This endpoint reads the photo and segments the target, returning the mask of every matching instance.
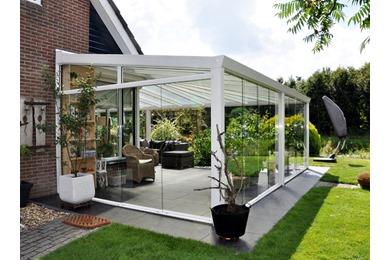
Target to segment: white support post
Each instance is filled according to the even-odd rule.
[[[145,115],[146,121],[146,126],[145,139],[149,141],[151,140],[151,112],[150,110],[146,110],[146,117]]]
[[[219,146],[217,138],[217,133],[216,126],[218,125],[220,132],[225,131],[225,124],[224,120],[225,116],[224,99],[224,70],[221,66],[217,66],[211,69],[211,102],[213,105],[211,111],[211,151],[217,151],[216,155],[222,162],[224,161],[223,154]],[[211,207],[224,203],[220,198],[219,189],[211,189]],[[213,156],[211,159],[211,176],[218,179],[219,173],[215,166],[217,162]],[[218,182],[211,180],[210,187],[214,187],[218,185]],[[224,138],[221,139],[224,141]]]
[[[310,113],[309,108],[309,103],[305,103],[304,110],[304,122],[305,126],[304,143],[305,150],[304,148],[305,154],[305,166],[306,168],[309,167],[309,155],[310,151],[309,140],[309,133],[310,135],[309,124],[310,121],[309,116]]]
[[[136,88],[135,91],[134,96],[135,94],[135,99],[132,100],[135,100],[134,109],[133,113],[135,113],[135,121],[136,123],[134,127],[136,129],[133,132],[135,143],[133,144],[137,147],[141,146],[140,145],[140,97],[139,99],[140,92],[140,88]],[[133,123],[134,125],[134,122]]]
[[[278,184],[285,186],[284,185],[284,177],[285,167],[284,163],[285,155],[285,95],[282,91],[280,94],[279,92],[278,105],[278,123],[277,127],[278,131],[278,155],[279,153],[278,160],[278,171],[277,180]]]
[[[60,177],[62,174],[62,159],[61,146],[58,142],[56,145],[56,165],[57,185],[57,191],[59,194],[60,181]],[[60,133],[59,125],[60,123],[60,114],[59,116],[60,110],[60,99],[57,98],[55,101],[55,121],[56,129],[55,131],[56,139],[59,137]],[[60,78],[61,72],[61,66],[58,64],[57,59],[57,54],[56,57],[55,78],[55,88],[59,90],[60,90],[61,82],[61,76]]]
[[[118,139],[118,146],[124,144],[122,143],[123,137],[123,128],[124,118],[123,103],[122,90],[117,90],[118,96],[118,127],[117,131]],[[122,68],[121,66],[117,66],[117,82],[118,84],[122,83],[123,74],[122,72]],[[122,147],[117,147],[118,155],[117,153],[118,158],[121,158],[122,156]]]

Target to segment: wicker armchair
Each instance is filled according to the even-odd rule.
[[[151,178],[154,182],[155,178],[154,159],[151,155],[145,154],[138,148],[133,145],[125,145],[122,149],[123,154],[126,158],[127,167],[128,169],[127,174],[127,178],[139,183],[145,178]]]
[[[146,147],[140,147],[140,150],[144,153],[150,155],[152,155],[154,160],[154,164],[155,166],[159,165],[159,154],[157,149],[150,148]]]

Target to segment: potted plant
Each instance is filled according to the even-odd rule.
[[[244,235],[249,214],[250,207],[243,205],[239,205],[236,203],[236,199],[242,188],[243,184],[244,176],[240,166],[233,152],[229,153],[223,143],[222,138],[223,132],[221,133],[217,124],[217,138],[221,150],[224,155],[224,161],[223,163],[213,150],[211,154],[217,161],[218,165],[215,165],[218,171],[218,178],[209,176],[209,178],[217,182],[218,185],[211,187],[196,189],[194,190],[218,189],[220,196],[226,203],[215,206],[211,208],[211,212],[216,234],[221,238],[227,240],[235,240]],[[239,188],[235,187],[235,183],[233,180],[233,175],[231,171],[229,171],[229,155],[233,160],[239,173]]]
[[[44,72],[45,82],[50,85],[54,91],[55,98],[59,100],[61,105],[58,114],[59,124],[54,127],[57,131],[56,144],[60,145],[62,149],[62,157],[63,169],[68,166],[71,174],[61,174],[59,181],[59,195],[61,200],[66,203],[70,204],[74,207],[87,204],[95,195],[95,191],[94,178],[92,174],[87,173],[88,169],[86,166],[86,159],[91,157],[91,149],[87,141],[90,137],[88,131],[88,122],[91,122],[91,111],[94,111],[96,103],[99,101],[96,97],[95,88],[95,81],[89,72],[86,73],[86,77],[78,77],[72,79],[72,86],[80,90],[75,99],[71,99],[70,96],[66,95],[58,89],[50,78],[50,73]],[[50,127],[43,125],[39,125],[38,128],[46,132]]]
[[[23,180],[21,180],[20,185],[20,207],[26,207],[27,205],[31,189],[32,189],[33,185],[34,184]],[[32,153],[30,149],[25,145],[24,144],[20,144],[20,158],[23,158],[31,155]]]

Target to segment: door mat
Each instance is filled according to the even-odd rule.
[[[77,227],[90,229],[91,228],[95,228],[103,225],[110,224],[110,220],[98,217],[85,214],[81,214],[77,215],[74,215],[67,218],[63,220],[63,223]]]

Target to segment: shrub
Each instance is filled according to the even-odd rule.
[[[176,120],[172,121],[167,118],[162,118],[164,119],[157,119],[156,122],[158,123],[152,126],[151,137],[154,140],[175,140],[175,139],[180,137],[179,130],[180,130],[178,126],[177,127],[177,122]]]
[[[211,130],[212,129],[208,128],[204,130],[199,132],[193,139],[193,144],[192,146],[194,154],[194,164],[197,166],[210,166],[211,164]]]
[[[310,144],[309,156],[318,156],[320,152],[321,146],[321,137],[317,129],[313,124],[309,122],[309,142]]]
[[[285,118],[285,136],[286,146],[292,148],[296,149],[302,152],[304,139],[303,134],[303,128],[304,118],[300,115],[293,115]],[[265,121],[261,129],[262,136],[267,140],[273,140],[273,142],[270,142],[268,148],[270,150],[274,150],[277,138],[277,133],[275,127],[275,123],[277,119],[277,115]],[[321,137],[318,132],[316,128],[313,124],[309,122],[309,156],[318,156],[320,152],[321,146]]]

